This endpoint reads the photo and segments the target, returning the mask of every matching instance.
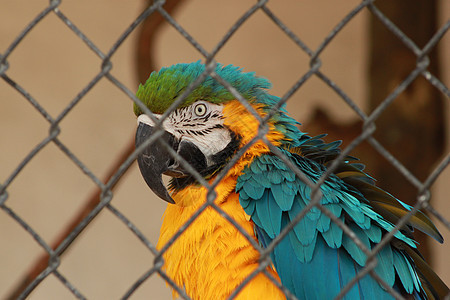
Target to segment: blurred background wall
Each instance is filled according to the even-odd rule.
[[[57,17],[51,12],[26,36],[9,57],[7,75],[21,86],[55,118],[100,71],[102,61]],[[107,210],[103,210],[64,254],[58,270],[87,297],[93,299],[110,299],[122,296],[133,283],[153,265],[153,256],[117,217]],[[51,142],[31,160],[9,186],[6,204],[22,218],[49,244],[56,239],[92,193],[97,190],[96,185]],[[61,122],[59,139],[97,176],[102,179],[118,156],[133,139],[136,121],[132,111],[132,101],[107,79],[102,78]],[[216,58],[220,63],[237,65],[270,79],[273,84],[273,94],[281,96],[309,69],[309,57],[302,51],[262,12],[258,11],[237,32],[218,54]],[[368,11],[362,11],[337,35],[320,56],[322,63],[321,70],[367,113],[368,31]],[[4,183],[17,166],[35,146],[48,136],[49,124],[25,98],[4,81],[0,79],[0,183]],[[146,6],[145,1],[97,0],[62,1],[59,8],[104,54]],[[270,1],[267,6],[312,49],[316,49],[333,28],[359,1],[289,1]],[[252,5],[255,1],[229,1],[193,0],[182,3],[174,17],[207,51],[211,51],[237,19]],[[28,233],[4,211],[0,209],[0,299],[4,299],[17,285],[36,260],[45,253]],[[134,163],[115,188],[112,204],[133,222],[151,242],[156,243],[165,203],[155,197],[142,180]],[[314,107],[321,106],[339,123],[358,117],[337,94],[313,75],[289,100],[288,109],[297,120],[308,124]],[[4,51],[32,19],[48,5],[48,1],[0,0],[0,53]],[[164,26],[157,38],[155,51],[152,55],[158,68],[180,62],[192,62],[203,58],[172,26]],[[134,61],[136,34],[135,30],[112,57],[112,74],[134,93],[138,83]],[[450,284],[450,232],[439,222],[435,222],[446,240],[444,246],[431,241],[435,269],[446,283]],[[450,168],[446,168],[433,186],[433,207],[449,220]],[[51,274],[31,294],[30,299],[69,299],[75,296]],[[170,299],[171,295],[163,280],[153,275],[133,295],[133,299]],[[441,81],[450,87],[450,33],[438,43],[442,74]],[[438,25],[442,26],[450,17],[450,1],[440,1]],[[448,99],[445,100],[446,142],[450,140]],[[445,153],[450,151],[447,143]]]

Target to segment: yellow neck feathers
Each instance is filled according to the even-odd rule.
[[[226,299],[242,281],[258,267],[259,253],[232,224],[211,207],[207,207],[175,241],[166,251],[163,255],[165,263],[163,269],[174,281],[179,286],[185,289],[187,294],[194,299]],[[251,162],[253,158],[269,151],[268,147],[260,140],[252,145],[215,188],[217,195],[215,203],[238,223],[252,238],[256,239],[253,228],[253,224],[240,205],[238,195],[234,192],[237,176],[241,174],[243,168]],[[190,186],[172,195],[177,205],[168,205],[164,217],[157,248],[161,249],[206,201],[207,189],[202,186]],[[224,122],[226,126],[241,136],[243,145],[247,143],[256,135],[259,123],[238,101],[232,101],[224,106]],[[239,293],[237,299],[285,299],[284,294],[263,274],[259,273]],[[281,134],[274,132],[272,124],[266,138],[277,146],[277,140],[282,138]],[[268,272],[279,281],[278,274],[271,268],[267,268]],[[260,107],[254,108],[261,114]]]

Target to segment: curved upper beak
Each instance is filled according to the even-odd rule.
[[[164,130],[162,135],[156,140],[143,149],[137,158],[139,168],[144,179],[152,191],[156,193],[159,197],[168,202],[174,204],[175,202],[169,194],[162,180],[162,174],[178,178],[188,176],[189,172],[184,169],[169,153],[165,144],[161,141],[165,141],[169,147],[175,151],[199,173],[207,167],[206,157],[198,147],[191,142],[184,140],[179,141],[174,135]],[[146,141],[156,130],[151,126],[140,121],[136,133],[135,144],[136,148]]]
[[[152,191],[165,201],[174,204],[175,202],[169,194],[162,180],[162,175],[168,171],[170,166],[174,163],[174,159],[170,155],[165,147],[160,140],[164,140],[171,148],[176,148],[176,141],[174,136],[165,130],[161,137],[146,147],[144,149],[137,157],[139,168],[144,179]],[[144,123],[139,123],[136,133],[135,144],[136,148],[140,146],[145,141],[155,132],[154,128]]]

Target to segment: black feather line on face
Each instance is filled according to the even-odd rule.
[[[240,146],[241,137],[230,130],[231,140],[225,148],[211,157],[213,164],[205,169],[200,171],[201,177],[208,178],[214,174],[216,174],[225,167],[227,163],[239,148]],[[181,190],[190,185],[199,184],[193,175],[188,175],[187,177],[177,178],[171,178],[169,185],[169,189],[176,191]]]

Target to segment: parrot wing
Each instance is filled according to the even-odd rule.
[[[276,247],[271,254],[271,258],[284,286],[300,299],[332,299],[364,267],[367,256],[340,227],[316,207],[312,207]],[[320,187],[322,193],[321,204],[349,227],[365,246],[370,250],[380,242],[384,233],[391,231],[398,220],[409,211],[410,207],[374,185],[374,180],[363,171],[364,165],[352,162],[353,158],[349,156]],[[237,181],[236,190],[239,194],[240,203],[255,225],[255,233],[261,245],[266,248],[286,225],[294,219],[309,204],[311,188],[297,177],[278,156],[266,154],[256,158],[243,172]],[[387,284],[400,292],[418,295],[428,294],[429,299],[444,294],[449,290],[423,260],[417,250],[411,234],[413,228],[418,228],[442,243],[443,239],[431,221],[423,214],[418,211],[402,229],[396,232],[394,240],[389,243],[376,254],[377,264],[374,270]],[[340,142],[325,144],[320,136],[313,138],[304,135],[300,140],[300,145],[294,148],[281,150],[312,182],[316,182],[326,170],[326,166],[340,153],[339,146]],[[367,274],[358,281],[345,296],[349,299],[385,299],[390,296],[373,277]]]

